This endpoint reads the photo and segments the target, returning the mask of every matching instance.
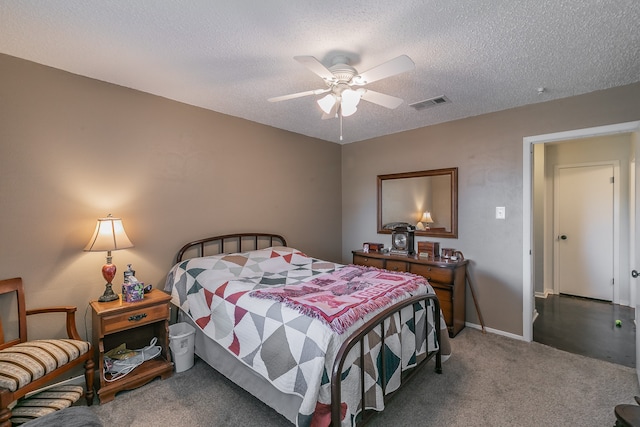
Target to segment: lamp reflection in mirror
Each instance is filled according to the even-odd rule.
[[[90,251],[94,252],[101,251],[107,251],[106,263],[102,268],[102,275],[107,282],[105,286],[105,292],[97,299],[101,302],[113,301],[120,297],[112,291],[112,282],[116,273],[116,267],[112,262],[111,251],[129,248],[134,246],[127,236],[120,218],[115,218],[110,214],[105,218],[99,218],[94,232],[84,251]]]
[[[434,223],[434,222],[429,211],[423,213],[422,217],[418,223],[417,222],[416,228],[420,230],[426,230],[430,229],[430,224]]]

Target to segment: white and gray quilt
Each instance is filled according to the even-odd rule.
[[[173,303],[190,316],[206,335],[220,344],[245,365],[260,375],[283,393],[299,395],[302,399],[297,421],[297,426],[323,425],[329,425],[330,386],[329,379],[335,356],[345,339],[368,319],[374,316],[380,308],[365,315],[351,316],[350,321],[338,334],[321,315],[309,315],[313,308],[258,295],[277,288],[288,289],[290,294],[299,289],[314,289],[328,282],[335,282],[335,277],[358,276],[340,287],[361,290],[369,275],[377,274],[385,279],[393,279],[387,271],[333,263],[312,258],[295,249],[286,247],[273,247],[254,251],[190,259],[176,264],[168,274],[165,290],[171,293]],[[428,351],[438,349],[433,326],[433,310],[430,306],[405,307],[404,312],[385,323],[386,336],[382,339],[380,329],[376,328],[365,338],[365,354],[361,356],[358,346],[351,351],[344,366],[342,392],[343,425],[353,425],[357,415],[361,410],[359,358],[365,357],[366,408],[384,409],[381,374],[387,379],[386,393],[399,388],[401,372],[426,357]],[[398,273],[410,286],[405,293],[394,292],[392,303],[419,294],[434,293],[425,278],[404,273]],[[383,371],[380,350],[383,344],[386,348]],[[413,309],[418,313],[413,321]],[[352,299],[359,294],[349,294]]]

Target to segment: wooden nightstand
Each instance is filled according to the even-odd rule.
[[[96,350],[96,365],[99,369],[100,385],[98,392],[100,403],[105,403],[113,400],[117,392],[132,389],[143,385],[157,377],[165,379],[173,375],[173,366],[169,350],[169,332],[168,325],[170,296],[159,290],[154,289],[149,293],[141,301],[129,303],[119,300],[108,302],[91,301],[91,305],[93,313],[93,340]],[[161,355],[154,359],[145,362],[127,375],[113,382],[106,382],[103,374],[104,362],[103,355],[107,352],[125,342],[127,349],[139,349],[149,345],[153,337],[157,338],[157,345],[162,347]]]

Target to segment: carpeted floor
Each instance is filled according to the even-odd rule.
[[[429,365],[369,424],[375,426],[568,426],[614,426],[613,408],[620,403],[633,403],[633,395],[640,395],[636,371],[628,367],[572,354],[534,342],[528,343],[467,328],[452,340],[453,356],[445,363],[443,375],[436,375]],[[194,367],[167,380],[156,380],[133,391],[120,393],[113,402],[90,407],[106,426],[136,426],[147,427],[157,425],[222,426],[291,426],[285,419],[227,380],[200,360],[196,360]]]

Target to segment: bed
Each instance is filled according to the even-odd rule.
[[[413,376],[432,359],[436,373],[441,373],[443,351],[449,349],[446,329],[434,291],[424,278],[406,273],[395,273],[370,267],[339,264],[313,258],[290,246],[282,236],[268,233],[242,233],[208,238],[188,243],[179,250],[176,263],[168,273],[165,287],[178,311],[178,320],[195,326],[195,353],[207,363],[298,426],[342,425],[349,426],[358,424],[384,408],[386,402]]]

